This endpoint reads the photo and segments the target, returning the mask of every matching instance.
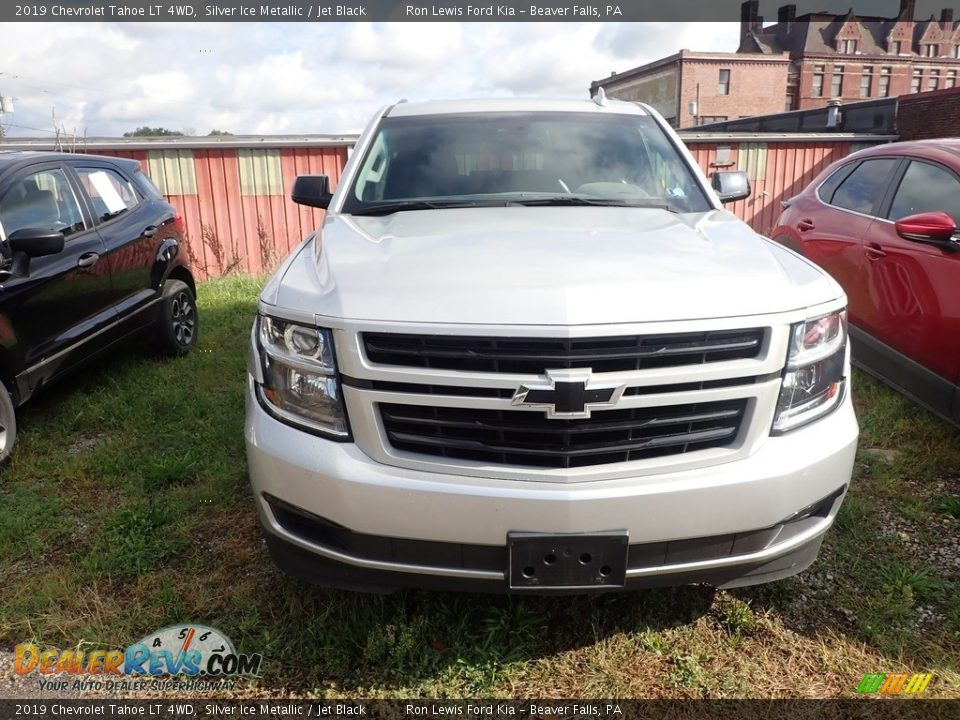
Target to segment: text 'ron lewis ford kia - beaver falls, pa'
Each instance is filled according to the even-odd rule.
[[[328,210],[321,228],[297,248],[264,287],[252,336],[245,433],[253,492],[274,560],[286,571],[327,585],[374,590],[411,586],[488,591],[567,593],[701,582],[727,587],[771,581],[797,573],[813,562],[850,482],[858,431],[851,400],[844,292],[829,276],[797,254],[755,233],[720,204],[750,194],[743,173],[716,173],[710,186],[675,134],[652,109],[599,97],[589,101],[487,101],[399,103],[380,112],[360,138],[334,194],[324,176],[299,176],[292,199]]]

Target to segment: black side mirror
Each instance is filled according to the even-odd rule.
[[[20,253],[32,258],[57,254],[64,250],[64,236],[62,232],[54,230],[38,228],[22,228],[11,233],[8,237],[8,247],[13,254]]]
[[[718,171],[712,175],[712,186],[722,203],[727,203],[747,198],[752,193],[747,173],[743,171]]]
[[[296,177],[291,194],[291,199],[296,203],[303,205],[325,209],[329,206],[332,194],[329,188],[329,178],[324,175],[302,175]]]

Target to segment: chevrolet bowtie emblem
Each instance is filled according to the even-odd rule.
[[[520,386],[513,395],[511,405],[544,409],[547,418],[566,419],[583,419],[591,417],[591,409],[615,406],[624,391],[626,385],[614,383],[591,383],[591,373],[589,369],[579,370],[546,370],[547,380],[543,383],[532,383]]]

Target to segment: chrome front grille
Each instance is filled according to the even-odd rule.
[[[632,461],[730,445],[737,437],[746,407],[746,399],[595,412],[591,418],[572,420],[547,419],[543,413],[381,403],[379,407],[385,431],[392,446],[398,449],[429,455],[497,464],[555,468],[570,468]]]
[[[580,368],[590,368],[594,373],[628,371],[704,364],[729,360],[755,358],[760,354],[764,337],[764,328],[666,334],[578,338],[525,338],[383,333],[363,333],[362,339],[366,355],[372,362],[386,365],[481,372],[541,374],[548,370]]]
[[[504,328],[502,336],[479,326],[474,334],[453,335],[448,327],[425,325],[394,326],[362,321],[348,324],[335,338],[348,412],[358,448],[378,462],[415,471],[498,479],[572,483],[692,469],[735,460],[754,451],[767,435],[777,399],[792,317],[755,316],[751,318],[584,328],[581,336],[560,337],[556,327]]]

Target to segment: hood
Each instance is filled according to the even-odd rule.
[[[727,211],[680,215],[659,209],[574,207],[546,208],[506,207],[408,211],[381,217],[328,216],[321,232],[286,263],[264,293],[265,302],[302,312],[353,320],[469,324],[573,325],[702,319],[772,313],[797,309],[840,297],[840,287],[815,266],[759,235]]]

